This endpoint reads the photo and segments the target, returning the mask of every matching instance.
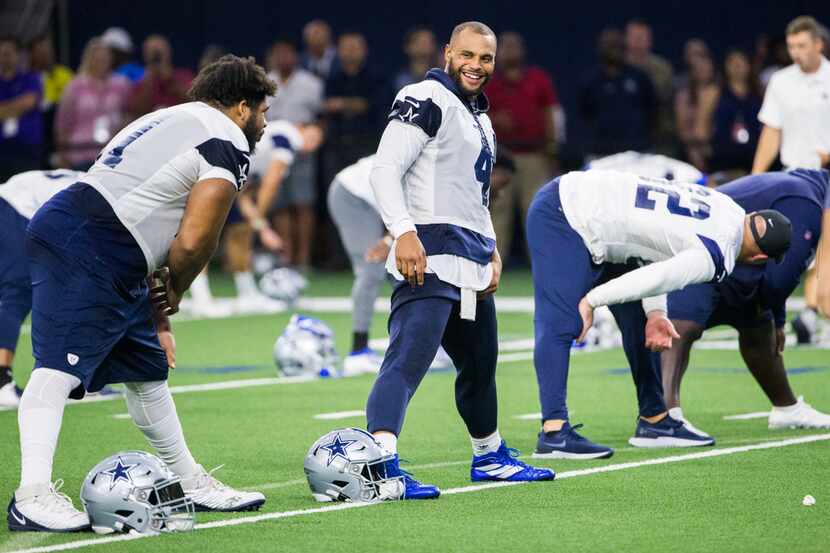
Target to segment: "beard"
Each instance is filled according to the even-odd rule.
[[[485,73],[482,78],[480,83],[477,89],[471,90],[465,87],[462,77],[460,67],[454,67],[450,62],[448,69],[448,73],[460,91],[466,96],[471,97],[479,94],[490,79],[490,75]]]
[[[264,133],[264,128],[258,128],[257,121],[258,117],[255,111],[250,116],[246,122],[242,130],[249,144],[249,152],[253,155],[257,143]]]

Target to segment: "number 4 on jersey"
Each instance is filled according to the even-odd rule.
[[[489,207],[490,182],[492,167],[492,159],[489,153],[484,149],[482,149],[475,163],[475,174],[476,180],[480,183],[482,191],[482,202],[485,207]]]

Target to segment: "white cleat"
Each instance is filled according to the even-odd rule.
[[[445,348],[439,346],[437,353],[429,368],[430,370],[445,371],[455,370],[454,364],[448,353],[443,349]]]
[[[262,294],[249,294],[251,295],[239,296],[233,301],[233,311],[237,314],[269,314],[279,312],[285,310],[285,303]]]
[[[232,305],[228,302],[228,303],[212,300],[199,302],[191,301],[189,304],[189,310],[191,315],[198,318],[224,318],[232,315],[233,311]]]
[[[265,496],[259,492],[249,492],[237,490],[225,485],[211,475],[222,466],[221,465],[209,472],[205,471],[203,467],[199,464],[200,474],[183,483],[185,493],[194,503],[196,512],[224,512],[257,511],[265,502]]]
[[[0,388],[0,408],[5,409],[16,409],[19,405],[20,399],[18,395],[15,383],[12,381],[1,387]]]
[[[682,422],[687,430],[692,433],[705,438],[710,438],[711,436],[707,433],[697,428],[688,421],[683,415],[682,408],[676,407],[668,410],[668,412],[670,417],[674,419]]]
[[[767,426],[771,429],[790,428],[830,428],[830,415],[818,411],[804,401],[803,396],[799,396],[796,404],[792,406],[781,408],[777,407],[773,407],[770,413]]]
[[[10,531],[58,532],[63,533],[86,531],[90,529],[90,522],[86,512],[76,509],[69,497],[59,491],[64,481],[59,479],[53,484],[34,485],[17,491],[14,495],[8,507],[8,527]]]
[[[350,353],[343,361],[343,376],[347,377],[365,374],[378,374],[384,358],[369,348],[365,349]]]

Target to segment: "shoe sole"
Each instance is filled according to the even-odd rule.
[[[264,498],[263,500],[258,500],[232,508],[228,509],[209,508],[195,503],[195,512],[244,512],[259,511],[261,507],[265,502]]]
[[[498,482],[532,482],[547,481],[551,481],[555,480],[555,473],[548,477],[540,478],[513,479],[511,478],[505,479],[501,479],[496,477],[482,478],[471,478],[471,482],[485,482],[489,481]]]
[[[701,440],[693,440],[669,437],[647,438],[642,438],[632,437],[627,441],[631,446],[639,448],[685,448],[711,446],[715,443],[715,439]]]
[[[826,429],[830,428],[830,424],[826,425],[818,425],[796,424],[791,424],[777,425],[769,424],[768,428],[772,430],[789,429]]]
[[[28,525],[14,525],[8,524],[8,531],[19,532],[32,532],[55,533],[78,533],[91,531],[91,525],[86,525],[74,528],[66,529],[53,529],[39,525],[37,527]]]
[[[581,454],[562,451],[553,451],[546,453],[534,452],[531,458],[544,459],[564,459],[585,460],[611,458],[614,452],[610,451],[586,454]]]

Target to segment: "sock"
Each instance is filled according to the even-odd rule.
[[[360,351],[368,347],[368,332],[359,332],[355,331],[353,333],[352,352]]]
[[[61,426],[64,407],[71,391],[82,382],[74,376],[57,370],[44,368],[34,370],[24,391],[18,410],[18,421],[20,433],[21,461],[21,474],[20,489],[35,486],[49,485],[52,479],[52,464]]]
[[[252,273],[249,270],[244,272],[235,272],[233,275],[238,297],[244,297],[259,296],[259,291],[257,285]]]
[[[373,435],[374,437],[388,453],[393,454],[397,454],[397,436],[396,436],[390,432],[381,431],[383,432],[378,432]]]
[[[11,367],[7,366],[0,366],[0,388],[14,381],[13,379]]]
[[[192,296],[193,301],[198,304],[210,303],[213,299],[210,289],[207,272],[203,271],[193,281],[189,289]]]
[[[156,451],[159,457],[176,474],[184,480],[201,472],[201,469],[192,456],[187,446],[173,400],[166,381],[126,383],[126,398],[128,411],[137,427],[141,430],[150,444]]]
[[[817,312],[815,308],[807,307],[800,312],[799,317],[802,322],[809,331],[810,333],[814,333],[816,331],[817,323]]]
[[[497,451],[502,443],[502,439],[498,430],[483,438],[475,438],[471,436],[472,449],[475,456],[480,456],[488,453],[492,453]]]

